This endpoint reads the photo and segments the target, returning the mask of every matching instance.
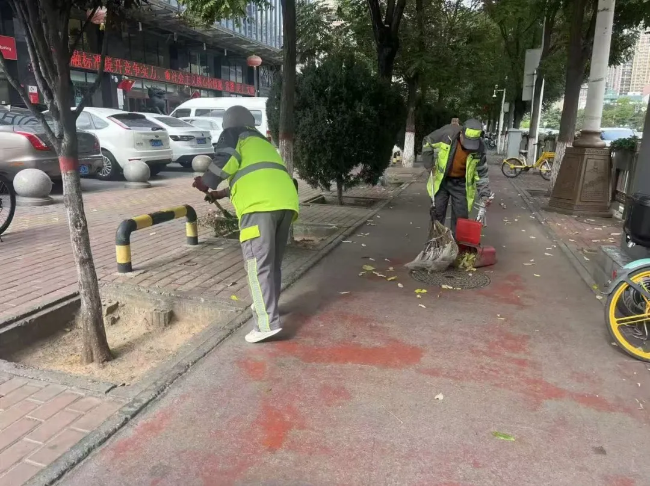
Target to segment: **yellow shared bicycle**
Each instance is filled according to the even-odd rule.
[[[522,150],[519,157],[511,157],[503,161],[501,169],[505,177],[514,178],[518,176],[523,172],[532,169],[538,170],[541,176],[547,181],[551,179],[552,166],[555,155],[555,152],[543,152],[536,162],[531,166],[526,163],[527,150]]]

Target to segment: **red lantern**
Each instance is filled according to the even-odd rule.
[[[250,67],[257,67],[261,65],[262,63],[262,58],[256,55],[252,55],[247,58],[247,65]]]

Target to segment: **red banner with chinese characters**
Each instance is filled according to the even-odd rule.
[[[255,86],[194,74],[148,65],[141,63],[106,56],[104,70],[108,73],[149,80],[190,86],[210,90],[223,91],[242,95],[255,96]],[[98,71],[101,57],[97,54],[91,54],[80,51],[75,51],[70,63],[71,67],[94,71]]]

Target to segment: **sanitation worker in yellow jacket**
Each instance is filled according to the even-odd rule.
[[[297,217],[299,209],[297,189],[281,157],[274,146],[260,133],[255,129],[255,120],[250,111],[241,106],[233,106],[224,113],[223,130],[216,147],[212,162],[203,176],[195,178],[193,186],[204,192],[217,188],[221,181],[228,179],[229,189],[209,192],[211,196],[217,199],[229,196],[239,218],[240,238],[251,296],[253,303],[254,328],[246,337],[246,341],[252,343],[264,340],[281,331],[278,303],[281,289],[281,265],[292,222]]]
[[[423,143],[422,160],[426,169],[431,171],[427,185],[427,191],[432,200],[432,217],[444,224],[449,202],[451,198],[451,228],[455,236],[457,218],[468,218],[477,195],[481,204],[485,206],[489,205],[491,193],[489,185],[488,170],[485,148],[482,138],[482,125],[477,119],[469,119],[461,126],[452,122],[424,137]]]

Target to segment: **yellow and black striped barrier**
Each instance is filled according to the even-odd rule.
[[[198,245],[197,220],[197,216],[195,211],[190,205],[185,205],[143,215],[122,221],[117,230],[116,235],[116,253],[118,273],[128,273],[132,271],[130,239],[132,232],[175,219],[186,217],[186,233],[188,245]]]

